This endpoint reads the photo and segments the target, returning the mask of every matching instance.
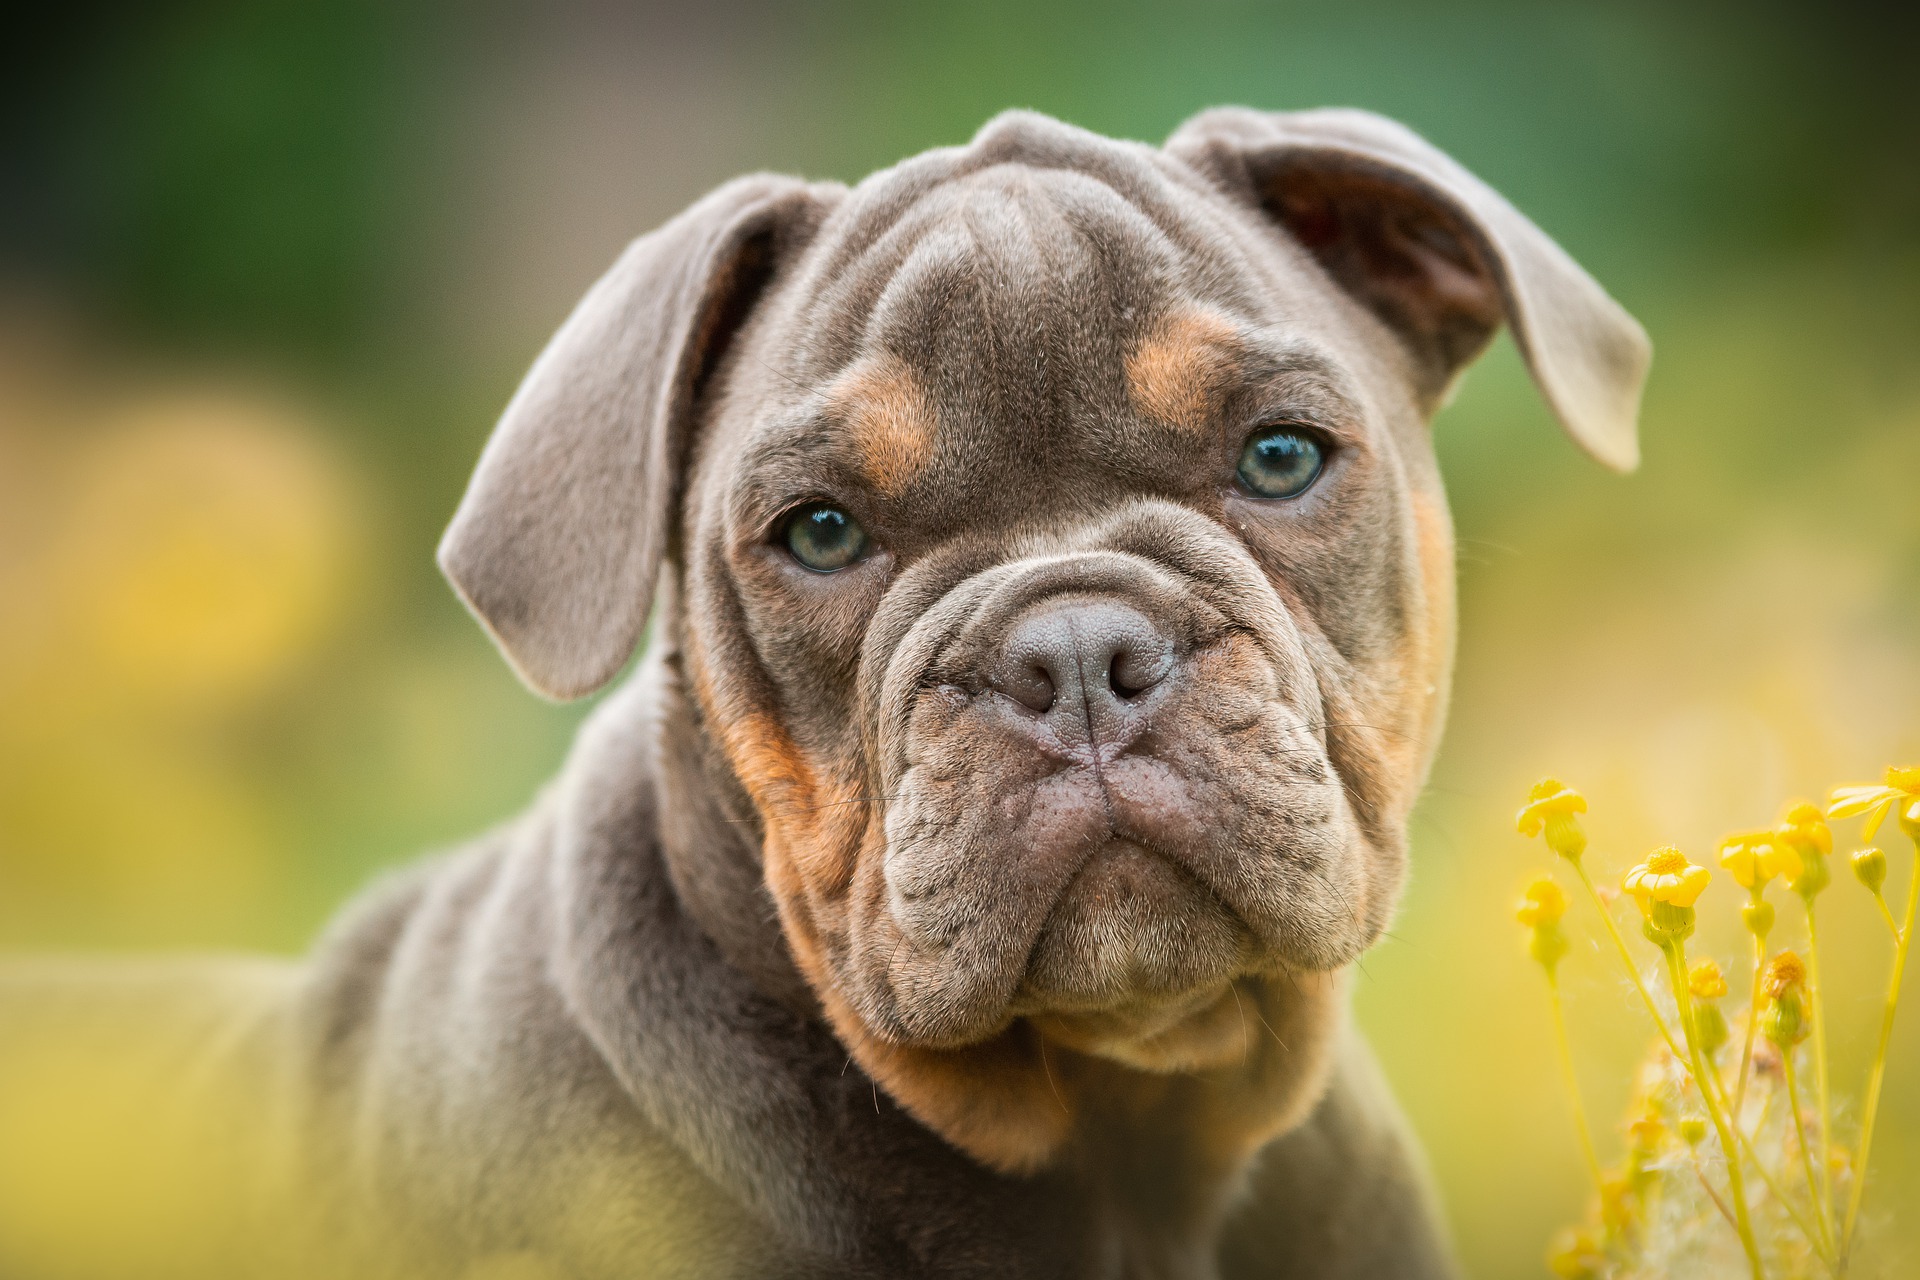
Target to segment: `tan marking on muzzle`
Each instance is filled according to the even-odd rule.
[[[902,495],[922,473],[935,454],[936,420],[918,378],[903,361],[888,354],[859,362],[840,376],[829,392],[830,401],[848,418],[860,456],[862,470],[878,491],[893,499]]]
[[[1129,396],[1140,412],[1165,424],[1193,431],[1203,430],[1218,391],[1231,364],[1232,348],[1239,334],[1235,324],[1215,311],[1194,309],[1180,312],[1165,319],[1126,360],[1126,373]]]
[[[724,754],[758,810],[766,829],[764,854],[769,882],[778,891],[793,891],[818,899],[842,896],[852,878],[856,854],[870,814],[856,784],[824,774],[795,742],[772,711],[757,707],[729,713],[714,689],[703,646],[690,636],[685,651],[695,696],[708,723],[716,727]]]
[[[788,860],[810,896],[838,896],[851,880],[854,859],[865,823],[864,806],[855,786],[836,780],[822,780],[818,771],[771,715],[757,710],[724,727],[722,737],[726,753],[767,825],[769,876],[785,872]]]

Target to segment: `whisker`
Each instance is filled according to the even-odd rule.
[[[1069,1109],[1065,1103],[1052,1074],[1046,1048],[1046,1041],[1044,1036],[1040,1036],[1037,1040],[1043,1071],[1054,1097],[1064,1112],[1070,1113]]]
[[[1242,1061],[1243,1065],[1250,1057],[1250,1031],[1246,1021],[1244,1007],[1238,989],[1238,981],[1230,983],[1229,988],[1234,997],[1241,1027],[1243,1044]]]
[[[1264,1015],[1256,1005],[1256,1017],[1285,1052],[1291,1054],[1290,1046],[1278,1035],[1264,1017]]]

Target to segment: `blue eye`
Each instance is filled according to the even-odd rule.
[[[794,510],[785,523],[783,541],[790,554],[803,566],[816,572],[829,573],[847,567],[862,557],[868,546],[867,535],[855,519],[843,510],[826,503],[813,503]]]
[[[1246,441],[1237,468],[1237,475],[1247,490],[1257,497],[1274,499],[1295,497],[1307,490],[1316,480],[1324,465],[1325,451],[1319,440],[1305,429],[1288,425],[1259,428]]]

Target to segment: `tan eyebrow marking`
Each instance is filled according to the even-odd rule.
[[[1162,321],[1127,359],[1126,374],[1130,399],[1143,413],[1166,424],[1190,430],[1202,429],[1239,337],[1238,327],[1224,316],[1211,310],[1189,309],[1175,313]]]
[[[889,497],[900,497],[914,482],[934,456],[936,441],[936,421],[919,379],[905,362],[888,353],[859,362],[839,376],[829,393],[830,400],[846,415],[859,451],[862,470],[878,491]]]

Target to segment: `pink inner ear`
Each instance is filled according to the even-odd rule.
[[[1364,303],[1403,338],[1443,384],[1459,366],[1480,353],[1504,316],[1498,285],[1484,255],[1451,210],[1420,193],[1374,175],[1294,167],[1274,175],[1269,203],[1277,216],[1344,289]]]

